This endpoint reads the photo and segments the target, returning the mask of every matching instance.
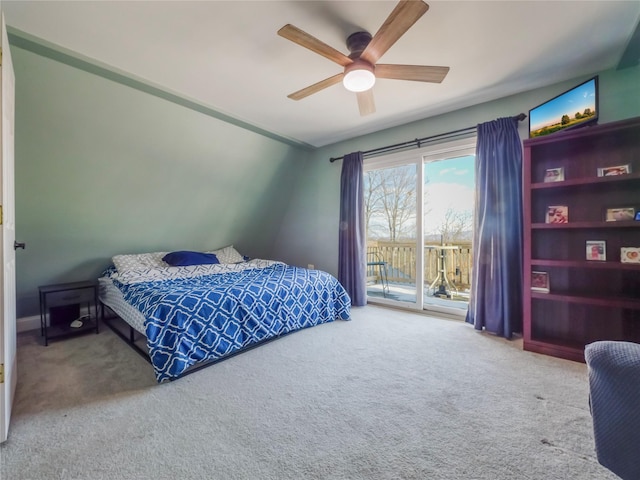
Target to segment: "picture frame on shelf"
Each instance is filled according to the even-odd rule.
[[[606,241],[598,240],[587,240],[586,243],[586,260],[593,261],[606,261]]]
[[[597,175],[600,177],[622,175],[631,173],[631,164],[626,164],[624,165],[613,166],[607,167],[601,167],[597,169]]]
[[[635,221],[640,221],[640,210],[636,212],[635,217]]]
[[[640,264],[640,247],[621,247],[621,263],[627,263]]]
[[[558,167],[556,168],[552,168],[546,169],[545,174],[543,181],[544,183],[559,182],[565,180],[564,173],[564,167]]]
[[[531,290],[534,291],[544,293],[549,293],[550,289],[549,276],[547,272],[537,271],[531,271]]]
[[[568,206],[564,205],[555,205],[553,206],[548,206],[547,209],[545,223],[550,224],[564,224],[568,223]]]
[[[634,207],[619,207],[615,208],[607,208],[605,211],[605,222],[628,221],[633,221],[636,216],[636,211]]]

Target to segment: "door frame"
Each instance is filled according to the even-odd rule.
[[[423,311],[423,295],[424,274],[423,270],[418,268],[424,261],[424,252],[420,245],[419,240],[423,238],[423,202],[416,202],[416,241],[415,245],[416,253],[416,302],[406,302],[387,298],[371,297],[367,296],[367,301],[371,303],[412,310]],[[423,164],[420,160],[419,150],[411,150],[413,151],[402,152],[365,159],[363,163],[363,168],[364,172],[381,169],[413,165],[416,167],[416,199],[423,197],[423,184],[424,168]],[[368,231],[366,235],[368,238]]]
[[[14,183],[14,136],[15,114],[15,79],[5,22],[4,13],[0,11],[2,60],[0,68],[0,123],[0,184],[2,208],[2,217],[0,225],[0,254],[2,269],[0,277],[0,362],[3,366],[4,379],[0,384],[0,443],[7,440],[12,407],[17,383],[16,306],[15,283],[15,206]]]
[[[473,133],[467,136],[453,140],[441,140],[418,149],[388,154],[364,159],[363,166],[364,172],[386,168],[390,168],[408,165],[415,165],[416,169],[416,275],[416,302],[406,302],[385,298],[367,296],[367,301],[374,304],[386,305],[404,309],[431,312],[456,318],[466,315],[466,310],[451,307],[430,305],[425,310],[424,293],[424,197],[424,174],[426,162],[435,161],[475,154],[477,135]]]

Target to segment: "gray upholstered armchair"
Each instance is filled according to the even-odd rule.
[[[585,349],[585,357],[589,373],[590,401],[593,423],[596,453],[599,462],[624,480],[640,480],[640,344],[620,341],[599,341],[587,345]]]

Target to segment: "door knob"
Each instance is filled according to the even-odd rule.
[[[19,243],[15,241],[14,242],[14,250],[17,250],[18,248],[25,249],[25,243]]]

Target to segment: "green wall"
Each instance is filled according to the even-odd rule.
[[[337,276],[338,269],[338,228],[341,161],[330,163],[328,159],[356,151],[363,151],[469,127],[501,117],[513,116],[522,112],[527,114],[530,109],[593,76],[589,75],[551,86],[511,96],[356,138],[317,149],[304,162],[304,174],[296,185],[296,190],[286,214],[274,254],[291,263],[303,265],[310,263]],[[640,116],[640,67],[609,71],[599,72],[600,108],[599,123],[603,123]],[[522,139],[528,136],[528,120],[521,122],[519,129]]]
[[[18,318],[38,314],[38,285],[96,278],[115,254],[180,249],[212,249],[233,243],[242,253],[255,257],[280,259],[295,265],[313,265],[337,275],[340,161],[330,164],[329,158],[476,125],[495,118],[522,113],[589,77],[585,77],[471,107],[309,151],[287,140],[259,131],[174,98],[139,88],[139,81],[121,82],[118,74],[108,75],[99,68],[75,68],[75,62],[58,61],[23,38],[23,47],[11,46],[16,77],[16,240],[27,244],[27,249],[16,253]],[[600,73],[600,123],[640,115],[640,67]],[[527,122],[521,123],[521,136],[526,137]]]
[[[17,317],[38,314],[38,285],[96,278],[115,254],[180,249],[213,249],[233,243],[241,253],[256,257],[273,257],[273,250],[293,185],[301,175],[307,151],[68,65],[13,46],[12,51],[16,79],[15,174],[16,200],[16,240],[26,243],[26,249],[16,254]]]

